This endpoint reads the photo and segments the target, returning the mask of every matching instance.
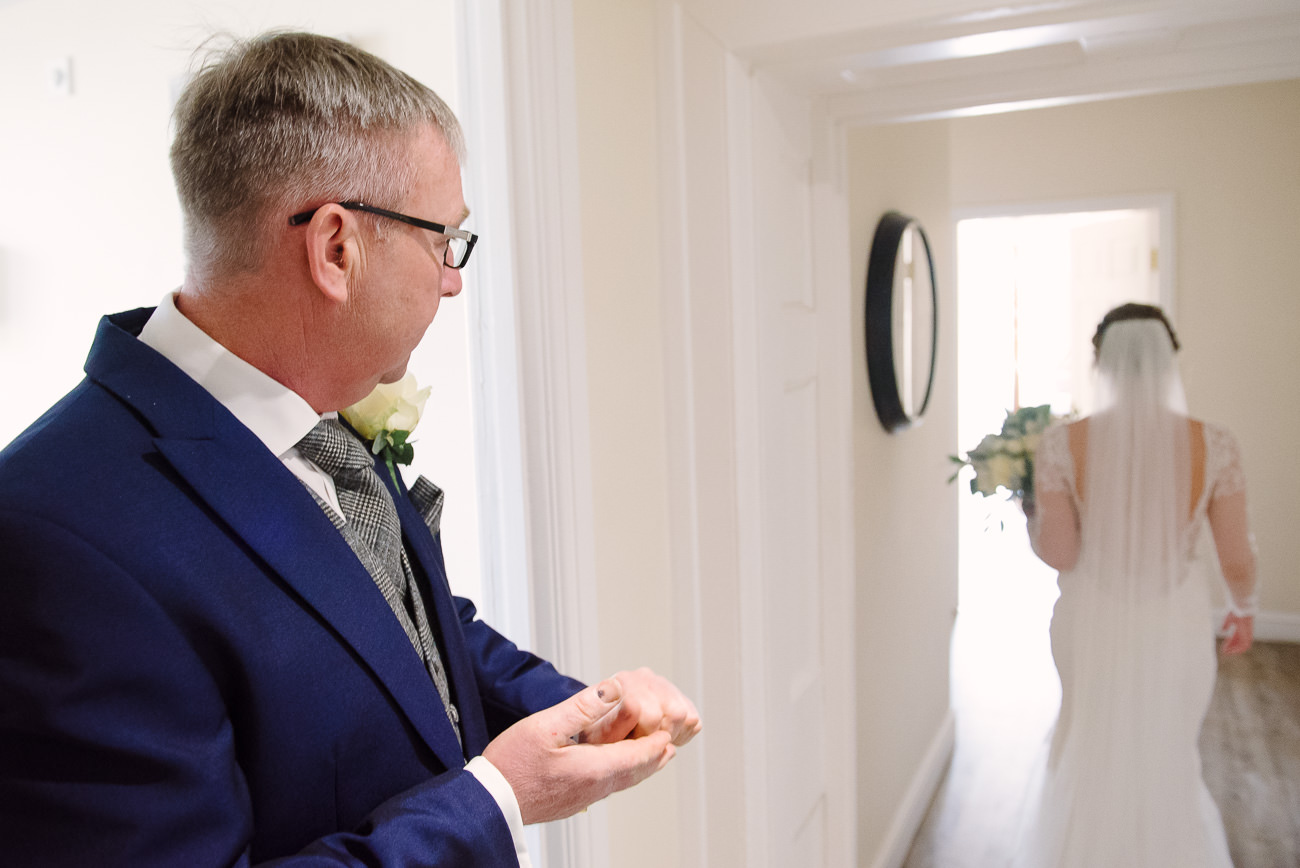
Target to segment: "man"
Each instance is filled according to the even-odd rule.
[[[352,45],[307,34],[278,34],[239,44],[197,75],[178,102],[172,164],[185,217],[188,264],[185,284],[157,307],[105,317],[87,360],[85,380],[0,455],[0,844],[6,865],[245,865],[279,858],[295,864],[527,865],[520,825],[565,817],[658,771],[701,727],[695,708],[675,687],[647,670],[626,672],[586,689],[492,631],[447,587],[439,539],[400,481],[367,455],[354,465],[358,436],[335,416],[382,384],[397,381],[443,298],[457,295],[474,236],[458,228],[468,213],[460,182],[461,136],[454,116],[431,90]]]

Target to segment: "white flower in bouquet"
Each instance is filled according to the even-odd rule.
[[[1026,466],[1024,455],[1015,455],[1009,452],[1000,452],[989,457],[986,464],[989,480],[995,488],[999,486],[1014,491],[1022,489]]]
[[[975,475],[971,482],[972,493],[990,496],[1003,489],[1014,498],[1033,499],[1033,459],[1042,438],[1042,434],[1054,419],[1049,404],[1009,411],[999,433],[986,435],[977,447],[962,456],[950,456],[950,460],[963,467],[968,465],[974,468]],[[949,481],[955,480],[960,472],[960,466]]]

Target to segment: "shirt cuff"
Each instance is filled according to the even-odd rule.
[[[524,837],[524,826],[520,809],[513,790],[508,782],[497,768],[488,760],[480,755],[470,760],[465,767],[491,795],[498,805],[509,827],[520,868],[533,868],[527,852]]]

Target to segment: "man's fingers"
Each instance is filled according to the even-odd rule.
[[[548,721],[555,746],[590,741],[589,734],[593,729],[604,725],[606,720],[616,716],[622,704],[622,687],[616,678],[611,678],[583,690],[566,701],[540,714],[554,717]]]
[[[623,688],[623,701],[617,712],[604,719],[599,727],[592,727],[590,740],[607,744],[626,737],[642,737],[658,731],[666,731],[675,745],[680,746],[690,741],[702,730],[699,713],[692,702],[672,683],[645,667],[636,670],[619,672],[616,676]]]
[[[641,737],[657,731],[667,731],[673,743],[681,747],[701,731],[699,715],[693,704],[683,697],[663,699],[656,695],[643,692],[633,696],[626,696],[624,701],[589,728],[585,740],[605,744],[631,737]]]
[[[662,718],[661,727],[670,733],[672,741],[677,746],[685,745],[703,729],[698,712],[693,704],[683,696],[676,700],[665,702],[662,708]]]
[[[634,735],[643,735],[647,733],[635,732],[639,722],[639,716],[636,703],[625,699],[608,710],[605,714],[583,730],[577,741],[599,744],[607,744],[620,741]]]
[[[599,752],[595,755],[604,770],[609,788],[606,794],[617,792],[637,784],[663,768],[675,756],[676,750],[667,731],[660,731],[644,737],[623,740],[607,744],[587,746],[584,750]]]

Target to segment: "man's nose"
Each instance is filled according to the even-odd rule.
[[[443,272],[442,287],[442,295],[445,297],[453,297],[457,295],[461,292],[463,286],[461,272],[444,264]]]

